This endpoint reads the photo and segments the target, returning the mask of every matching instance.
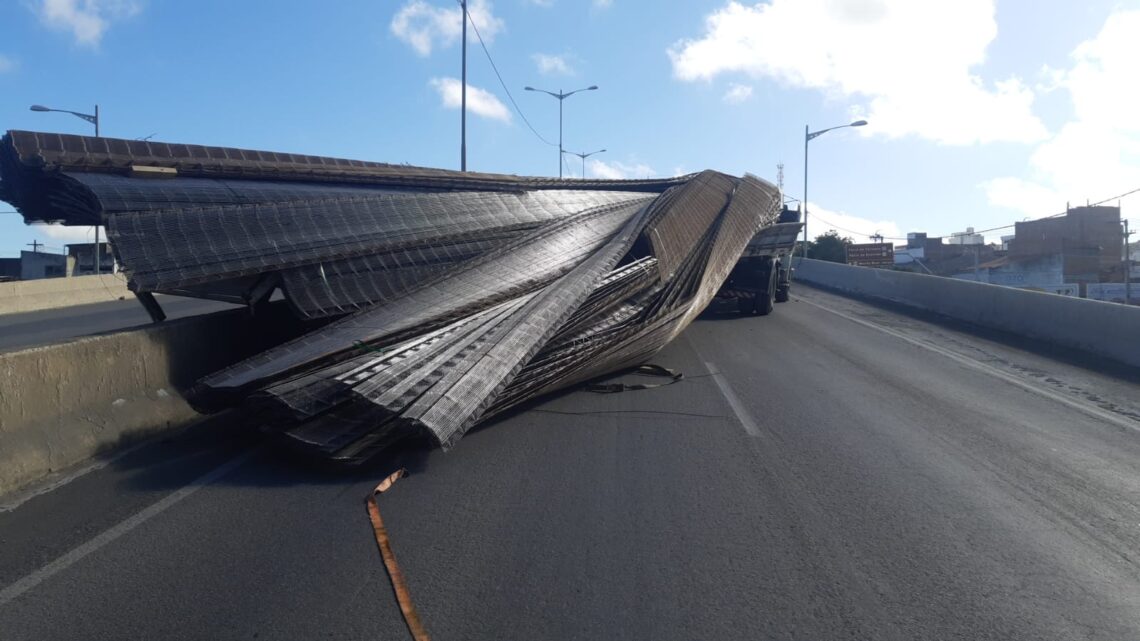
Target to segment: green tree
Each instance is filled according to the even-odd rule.
[[[840,237],[836,230],[831,230],[817,237],[808,246],[808,258],[841,263],[846,263],[846,247],[854,242],[850,237]]]

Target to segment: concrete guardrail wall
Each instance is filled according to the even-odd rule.
[[[116,300],[124,298],[133,298],[133,293],[128,290],[125,277],[119,273],[110,275],[49,278],[24,281],[17,281],[0,283],[0,315]]]
[[[853,266],[817,260],[799,259],[795,264],[795,280],[860,296],[916,308],[985,327],[1001,330],[1102,356],[1133,366],[1140,366],[1140,307],[1077,298],[1008,287],[913,273]]]
[[[0,495],[122,444],[188,423],[198,416],[178,393],[202,376],[299,334],[301,327],[280,303],[255,319],[242,309],[177,320],[142,329],[81,338],[70,342],[0,354]]]

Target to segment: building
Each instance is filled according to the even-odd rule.
[[[19,280],[21,272],[21,262],[20,258],[0,258],[0,282],[15,280]]]
[[[68,275],[72,276],[91,275],[95,273],[94,263],[95,243],[77,243],[66,245],[69,266]],[[112,253],[110,242],[99,242],[100,268],[99,273],[104,274],[116,273],[118,269]]]
[[[961,232],[953,233],[946,243],[951,245],[984,245],[984,239],[983,235],[974,232],[974,227],[968,227],[965,232]]]
[[[1008,249],[1007,255],[979,264],[976,270],[963,269],[953,277],[1060,294],[1124,302],[1125,262],[1123,256],[1123,233],[1119,207],[1077,207],[1069,210],[1065,215],[1015,224],[1015,235],[1002,237],[1003,246]]]
[[[22,251],[19,258],[0,258],[0,281],[11,280],[30,280],[56,277],[90,275],[94,273],[94,265],[95,243],[78,243],[66,245],[66,254],[58,254],[39,251]],[[111,274],[118,272],[118,266],[113,257],[109,243],[100,242],[100,274]]]
[[[996,256],[997,248],[981,243],[982,237],[970,228],[965,232],[951,236],[951,242],[943,242],[943,237],[928,237],[926,233],[916,232],[908,233],[907,247],[895,250],[895,265],[897,269],[947,276],[955,275],[973,269],[981,263],[992,260]]]
[[[63,277],[67,275],[67,255],[32,251],[21,251],[20,261],[20,272],[19,279],[24,280],[29,280],[46,278]]]
[[[1123,282],[1123,264],[1122,257],[1123,235],[1119,207],[1073,207],[1063,216],[1016,223],[1014,239],[1010,243],[1008,257],[1015,263],[1038,260],[1046,256],[1059,256],[1061,261],[1063,282],[1083,284],[1107,282]]]

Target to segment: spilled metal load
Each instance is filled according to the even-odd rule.
[[[645,362],[704,310],[756,231],[774,224],[781,208],[776,187],[753,177],[738,178],[711,171],[665,180],[559,180],[461,172],[258,151],[11,131],[0,144],[0,191],[30,221],[56,221],[76,225],[104,224],[132,291],[202,297],[256,305],[279,290],[299,317],[335,319],[309,333],[202,379],[188,394],[192,404],[206,412],[246,404],[297,447],[335,460],[362,461],[398,438],[425,433],[447,448],[478,422],[538,395]]]

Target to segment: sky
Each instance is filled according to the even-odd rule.
[[[469,13],[490,54],[489,60],[473,30],[468,33],[468,169],[530,175],[558,175],[559,101],[525,86],[557,92],[599,86],[564,99],[563,148],[582,153],[605,149],[584,163],[589,177],[669,176],[709,169],[776,180],[782,162],[786,196],[801,199],[804,189],[804,134],[865,118],[868,126],[834,130],[810,141],[809,230],[811,237],[833,228],[859,242],[877,232],[891,240],[915,231],[936,235],[1004,226],[1140,189],[1140,0],[773,0],[758,3],[715,0],[469,0]],[[99,104],[103,136],[294,152],[458,169],[461,11],[456,0],[194,0],[6,0],[0,3],[0,128],[92,134],[92,125],[69,114],[31,112],[30,104],[89,113]],[[26,226],[19,215],[0,213],[0,256],[13,256],[36,241],[54,250],[92,237],[90,228]],[[1140,227],[1140,193],[1119,200],[1126,217]],[[562,167],[569,177],[582,175],[582,159],[568,155]],[[1013,229],[985,232],[992,243]]]

